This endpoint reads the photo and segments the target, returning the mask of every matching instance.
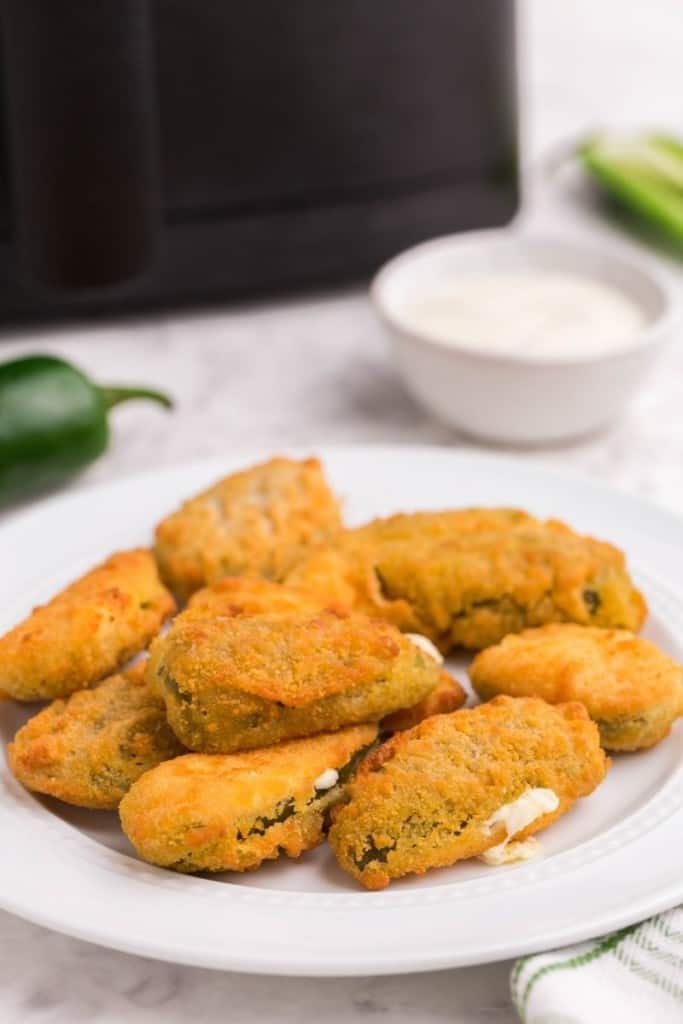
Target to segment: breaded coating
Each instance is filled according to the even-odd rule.
[[[141,858],[154,864],[183,872],[247,871],[283,854],[295,858],[323,841],[329,808],[342,796],[346,779],[378,734],[376,725],[364,725],[245,753],[220,756],[192,754],[162,764],[137,781],[120,805],[122,827]]]
[[[381,723],[383,732],[391,732],[410,729],[425,719],[434,715],[445,714],[458,710],[466,701],[466,692],[457,680],[446,671],[442,669],[439,681],[433,690],[421,701],[412,707],[399,710],[384,718]]]
[[[327,605],[382,617],[406,631],[427,635],[445,652],[456,646],[477,649],[496,643],[506,634],[553,621],[568,621],[603,627],[638,629],[647,613],[644,599],[630,580],[622,553],[611,545],[577,534],[556,520],[541,521],[521,511],[506,509],[466,509],[454,511],[401,514],[341,534],[334,545],[306,555],[287,577],[287,584],[316,592]]]
[[[321,603],[316,597],[258,577],[231,577],[197,591],[176,621],[185,621],[189,618],[202,618],[214,615],[276,615],[297,612],[312,614],[324,610]],[[391,732],[397,729],[409,729],[431,715],[442,715],[459,709],[465,701],[466,694],[459,682],[443,670],[433,690],[413,708],[407,708],[394,712],[382,721],[382,729]]]
[[[583,627],[570,624],[556,624],[526,631],[482,652],[475,658],[470,671],[473,686],[484,701],[501,693],[516,697],[537,696],[551,703],[573,700],[581,702],[598,726],[603,746],[612,751],[629,751],[652,746],[668,734],[674,721],[683,714],[683,668],[653,644],[626,631]]]
[[[391,625],[355,615],[342,617],[328,611],[312,615],[290,614],[177,618],[168,633],[153,644],[147,674],[166,701],[169,723],[187,748],[206,753],[231,753],[368,721],[375,721],[400,708],[413,706],[430,693],[440,680],[441,666]]]
[[[569,809],[576,799],[591,793],[604,777],[609,762],[599,744],[598,730],[580,703],[552,706],[540,700],[500,697],[487,704],[429,718],[410,731],[397,733],[368,757],[347,789],[348,802],[335,809],[329,840],[340,866],[368,889],[383,889],[391,880],[409,874],[417,874],[480,855],[504,842],[510,836],[497,811],[539,789],[555,797],[556,809],[542,814],[513,835],[520,840],[543,828]]]
[[[178,597],[184,599],[204,585],[225,577],[253,574],[276,580],[282,579],[307,546],[320,544],[332,539],[340,528],[339,507],[325,480],[319,460],[313,458],[297,461],[280,457],[227,477],[183,504],[181,508],[160,522],[156,530],[156,554],[162,577]]]
[[[183,620],[216,616],[226,616],[230,617],[264,615],[293,614],[315,614],[324,608],[317,596],[305,593],[279,583],[252,576],[226,578],[201,589],[192,596],[186,608],[181,614]]]
[[[66,700],[58,699],[29,720],[18,732],[8,747],[9,765],[16,778],[29,789],[52,796],[71,804],[94,809],[115,809],[132,784],[143,774],[161,762],[185,752],[167,723],[163,701],[154,693],[145,679],[144,668],[141,664],[124,673],[109,677],[91,689],[76,692]]]
[[[320,600],[314,596],[283,585],[256,577],[240,577],[221,580],[198,591],[192,596],[185,611],[177,618],[176,622],[219,615],[232,617],[243,616],[274,616],[295,613],[314,615],[323,610]],[[452,712],[464,703],[466,695],[460,684],[443,669],[435,688],[414,707],[397,710],[382,721],[382,728],[387,731],[410,728],[429,715]]]
[[[149,550],[140,548],[117,553],[63,590],[47,604],[36,608],[28,618],[0,638],[0,690],[19,700],[30,701],[67,696],[115,672],[135,655],[146,648],[175,609],[175,601],[160,581],[153,556]]]

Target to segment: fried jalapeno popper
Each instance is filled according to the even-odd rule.
[[[190,619],[217,616],[272,616],[293,614],[314,615],[324,610],[319,599],[312,595],[257,577],[226,578],[198,591],[191,598],[187,607],[175,622],[183,622]],[[431,715],[451,712],[459,708],[466,700],[466,694],[459,682],[443,669],[434,689],[413,707],[403,708],[388,715],[382,722],[382,729],[387,732],[410,728]],[[408,638],[439,664],[443,664],[443,658],[428,638],[415,634],[409,634]]]
[[[341,534],[334,546],[310,553],[288,574],[287,583],[315,591],[326,603],[379,616],[405,630],[428,635],[443,652],[457,646],[477,649],[496,643],[506,634],[553,621],[570,621],[585,625],[638,629],[646,616],[646,603],[629,578],[622,553],[611,545],[577,534],[559,521],[540,521],[523,512],[509,509],[468,509],[456,511],[401,514]]]
[[[340,527],[339,507],[325,480],[319,460],[312,458],[297,462],[283,457],[275,459],[229,476],[183,504],[180,509],[163,520],[156,528],[156,554],[163,579],[180,598],[185,599],[200,587],[224,577],[253,574],[276,580],[282,579],[306,547],[326,542],[335,536]]]
[[[513,697],[536,696],[553,703],[571,700],[580,701],[598,726],[603,746],[612,751],[629,751],[652,746],[668,734],[674,721],[683,714],[683,668],[653,644],[626,631],[580,627],[570,624],[558,624],[526,631],[480,653],[475,659],[470,670],[473,686],[483,701],[502,693]]]
[[[138,665],[127,672],[109,677],[92,688],[75,693],[66,700],[58,699],[29,720],[18,732],[8,748],[9,765],[16,778],[30,790],[46,794],[75,805],[95,809],[115,809],[132,784],[143,774],[161,762],[186,752],[167,724],[163,701],[152,691],[144,676],[144,665]]]
[[[369,756],[347,789],[348,802],[335,809],[329,839],[340,866],[368,889],[382,889],[393,879],[453,864],[462,859],[486,855],[491,863],[502,863],[528,855],[528,844],[511,848],[511,840],[521,844],[566,811],[580,797],[590,794],[604,778],[608,763],[599,743],[598,730],[580,703],[552,706],[540,700],[499,697],[491,703],[428,719],[408,732],[398,733]]]
[[[16,699],[26,701],[64,697],[93,683],[118,670],[132,657],[146,648],[175,609],[175,601],[160,582],[152,553],[145,549],[135,549],[115,554],[62,591],[46,605],[36,608],[28,618],[0,638],[0,691]]]
[[[282,854],[293,858],[318,845],[324,838],[329,808],[341,797],[346,779],[378,734],[376,725],[361,725],[334,733],[285,743],[245,753],[221,756],[192,754],[161,764],[136,782],[119,807],[123,829],[140,856],[146,861],[182,872],[248,871]]]
[[[168,720],[179,739],[187,748],[207,753],[231,753],[359,723],[378,720],[400,708],[412,707],[431,693],[442,680],[442,668],[436,660],[390,625],[354,615],[342,617],[328,611],[313,615],[290,614],[177,618],[168,633],[152,646],[147,676],[166,700]]]

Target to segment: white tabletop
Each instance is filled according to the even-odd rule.
[[[73,359],[103,382],[128,379],[154,383],[174,393],[179,405],[172,417],[144,405],[127,407],[116,414],[112,450],[74,486],[249,445],[317,444],[338,441],[418,441],[457,445],[466,444],[417,408],[404,392],[389,361],[384,340],[362,289],[285,302],[90,327],[5,335],[0,342],[0,358],[41,348]],[[256,978],[177,967],[112,952],[66,938],[0,912],[0,1020],[9,1024],[77,1024],[91,1021],[132,1024],[230,1021],[282,1024],[324,1021],[349,1024],[378,1016],[395,1023],[511,1024],[516,1018],[507,997],[508,964],[400,978],[317,980]],[[553,143],[601,124],[679,128],[683,74],[680,54],[682,20],[679,0],[624,4],[621,0],[577,0],[564,4],[527,0],[522,5],[526,161],[533,163]],[[683,511],[683,346],[674,346],[664,357],[630,415],[607,434],[580,446],[526,453],[522,457],[563,463]],[[591,213],[575,208],[570,196],[551,193],[538,200],[533,217],[545,228],[600,230]]]

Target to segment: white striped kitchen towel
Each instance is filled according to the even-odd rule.
[[[523,1024],[642,1024],[683,1024],[683,906],[601,938],[549,953],[529,956],[517,961],[511,976],[512,997]]]

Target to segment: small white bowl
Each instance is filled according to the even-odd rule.
[[[442,237],[411,248],[384,265],[371,284],[371,296],[392,338],[398,364],[408,389],[442,421],[469,434],[498,444],[544,444],[568,440],[598,431],[622,413],[673,332],[674,300],[666,278],[646,262],[589,242],[550,239],[519,233],[512,229],[495,229]],[[588,276],[620,289],[641,307],[646,322],[640,335],[623,347],[606,353],[542,360],[526,353],[504,354],[445,342],[417,329],[405,311],[447,282],[470,273],[518,272],[531,269],[561,271]]]

